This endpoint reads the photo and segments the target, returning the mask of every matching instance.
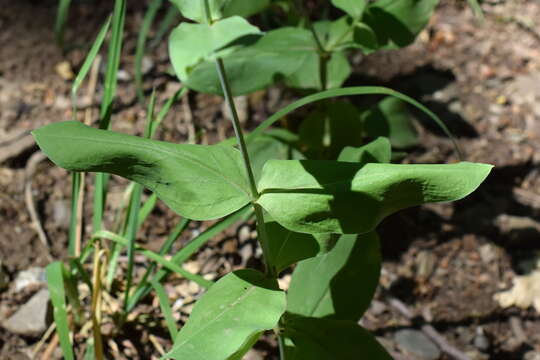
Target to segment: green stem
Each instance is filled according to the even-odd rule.
[[[256,185],[256,183],[246,145],[241,126],[232,94],[225,70],[223,61],[221,58],[217,58],[216,65],[225,99],[231,113],[233,126],[240,150],[247,173],[252,197],[253,202],[258,199],[259,195]]]

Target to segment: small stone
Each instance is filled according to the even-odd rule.
[[[46,330],[52,319],[49,303],[49,293],[47,289],[42,289],[37,293],[25,304],[18,309],[6,322],[2,324],[4,328],[13,333],[26,336],[39,336]]]
[[[141,70],[143,74],[144,75],[148,74],[154,67],[154,63],[151,57],[147,56],[143,56],[142,60],[141,69]]]
[[[424,360],[437,360],[441,355],[439,348],[423,333],[419,331],[410,329],[396,331],[394,338],[398,346],[403,350]]]
[[[261,353],[253,349],[250,349],[244,356],[242,359],[245,360],[263,360],[264,358]]]
[[[417,272],[417,276],[423,279],[429,278],[433,272],[436,263],[436,259],[432,252],[428,251],[422,251],[417,254],[415,261]]]
[[[126,82],[130,81],[132,77],[131,76],[127,71],[123,69],[119,69],[117,73],[117,77],[118,81],[125,82]]]
[[[15,291],[18,292],[30,286],[37,285],[42,285],[46,283],[45,269],[38,267],[34,267],[27,270],[18,273],[14,281]]]
[[[525,353],[523,357],[524,360],[540,360],[540,352],[536,351],[529,351]]]
[[[247,241],[251,238],[251,230],[249,226],[247,225],[245,225],[241,227],[238,232],[238,239],[241,244]]]
[[[62,228],[68,228],[70,224],[70,202],[66,200],[56,200],[53,205],[53,218],[56,225]]]
[[[373,300],[371,303],[369,311],[370,311],[370,313],[376,316],[381,314],[387,310],[387,306],[382,302],[377,300]]]
[[[482,260],[485,264],[488,264],[497,259],[498,255],[495,247],[491,244],[486,244],[482,246],[481,246],[479,250],[480,256]]]
[[[254,253],[252,244],[248,243],[245,243],[244,246],[241,247],[239,251],[239,253],[242,259],[242,264],[244,265],[253,257]]]
[[[481,351],[485,351],[489,349],[490,345],[489,339],[486,337],[484,333],[482,328],[477,328],[476,332],[476,336],[474,337],[473,344],[475,347]]]
[[[70,63],[67,61],[63,61],[57,64],[56,63],[55,69],[56,73],[64,80],[70,80],[74,79],[75,76]]]

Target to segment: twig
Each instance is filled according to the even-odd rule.
[[[425,324],[421,326],[422,332],[426,335],[433,341],[437,344],[442,351],[457,360],[471,360],[471,358],[467,355],[450,344],[446,340],[431,324]],[[414,314],[407,305],[402,302],[398,299],[387,295],[388,303],[406,318],[409,320],[411,320],[415,318]],[[426,321],[422,314],[421,318],[422,318],[425,323]]]
[[[31,353],[31,358],[34,359],[41,349],[41,348],[54,331],[56,329],[56,325],[53,321],[52,323],[41,338],[34,348]]]
[[[41,357],[41,360],[49,360],[51,357],[54,351],[57,347],[59,342],[59,337],[57,333],[56,332],[51,341],[45,350]]]
[[[53,260],[49,250],[49,247],[47,237],[39,219],[35,205],[32,192],[32,178],[36,171],[37,165],[46,158],[45,154],[40,151],[38,151],[31,156],[26,166],[25,173],[25,200],[26,206],[31,218],[33,226],[38,235],[38,237],[44,248],[46,257],[49,261]]]
[[[528,190],[523,189],[519,188],[516,188],[512,190],[514,195],[520,203],[530,206],[536,209],[540,209],[540,195],[537,194]]]
[[[163,348],[154,335],[150,334],[149,336],[149,340],[160,354],[162,356],[166,355],[165,354],[165,352]]]

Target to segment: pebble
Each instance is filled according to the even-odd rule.
[[[241,227],[238,232],[238,239],[241,244],[247,241],[251,238],[251,230],[249,226],[247,225],[245,225]]]
[[[49,303],[49,293],[47,289],[43,289],[31,297],[29,301],[23,305],[6,321],[2,324],[5,329],[13,333],[25,336],[39,336],[46,330],[51,321],[51,314]]]
[[[524,360],[540,360],[540,352],[536,351],[529,351],[525,353],[523,357]]]
[[[429,278],[433,272],[435,268],[436,260],[437,262],[435,255],[430,251],[422,251],[417,254],[415,261],[417,272],[417,276],[423,279]]]
[[[37,285],[42,285],[46,283],[45,269],[38,267],[33,267],[23,271],[19,272],[16,277],[14,283],[15,291],[18,292],[30,286]]]
[[[438,347],[423,333],[419,331],[410,329],[405,329],[395,332],[394,338],[398,346],[403,350],[424,360],[435,360],[440,358],[441,353]]]
[[[58,200],[53,203],[53,215],[54,223],[58,226],[65,229],[69,228],[70,222],[70,202],[67,200]]]
[[[482,246],[481,246],[479,250],[480,256],[482,260],[485,264],[488,264],[497,259],[498,255],[496,250],[494,246],[491,244],[486,244]]]
[[[489,339],[486,337],[482,329],[483,328],[477,328],[476,332],[476,336],[474,338],[473,343],[475,347],[481,351],[485,351],[489,349],[490,345]]]

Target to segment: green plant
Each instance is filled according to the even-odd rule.
[[[379,93],[394,96],[417,107],[439,122],[437,117],[412,99],[388,89],[363,87],[328,90],[308,96],[272,116],[245,140],[231,96],[269,84],[276,74],[286,72],[291,83],[304,84],[320,76],[313,84],[322,89],[340,82],[320,69],[335,67],[337,73],[343,70],[343,57],[314,47],[315,31],[323,25],[315,23],[309,30],[283,28],[265,34],[242,18],[260,10],[253,2],[240,0],[174,1],[182,13],[198,23],[180,25],[171,36],[171,58],[177,72],[187,85],[197,89],[199,85],[223,94],[231,111],[238,147],[226,143],[209,146],[165,143],[151,139],[156,122],[153,96],[149,103],[147,132],[143,138],[109,131],[110,109],[114,88],[125,2],[116,0],[107,88],[112,90],[103,103],[100,130],[73,121],[52,124],[32,132],[39,146],[57,165],[74,172],[94,172],[120,175],[135,182],[128,187],[125,220],[115,233],[103,230],[101,223],[106,176],[96,182],[94,236],[80,254],[76,254],[68,271],[59,263],[51,264],[48,271],[58,329],[65,358],[72,358],[64,296],[73,303],[73,312],[77,314],[78,296],[69,292],[80,278],[91,289],[94,332],[91,348],[96,358],[103,358],[99,319],[101,292],[108,288],[101,280],[102,260],[106,253],[101,244],[103,238],[118,244],[112,251],[110,264],[123,247],[128,248],[128,264],[120,325],[139,299],[153,287],[157,292],[174,344],[165,358],[240,359],[266,330],[273,330],[279,340],[281,357],[287,359],[386,359],[390,357],[370,334],[357,324],[370,302],[378,282],[380,267],[379,242],[374,229],[385,217],[401,209],[429,202],[450,201],[463,198],[476,189],[489,173],[492,166],[465,162],[448,165],[402,165],[390,163],[392,153],[390,140],[381,137],[367,144],[356,142],[318,151],[316,140],[305,154],[316,157],[336,157],[340,160],[305,160],[300,152],[282,152],[282,142],[291,142],[291,133],[261,132],[284,115],[305,104],[322,100],[326,109],[341,115],[352,110],[344,103],[323,101],[336,96]],[[214,283],[179,267],[207,238],[195,240],[168,261],[163,257],[176,237],[176,230],[159,255],[135,246],[135,232],[154,202],[140,208],[142,186],[146,187],[185,219],[208,220],[226,217],[216,230],[251,212],[255,213],[259,242],[263,251],[265,273],[250,268],[229,273]],[[134,251],[139,251],[155,263],[178,273],[208,289],[193,309],[189,320],[178,332],[160,284],[163,269],[148,280],[152,267],[134,289],[131,272]],[[370,27],[375,28],[396,8],[384,9],[385,1],[357,8],[359,2],[334,0],[334,4],[348,13],[347,18],[328,25],[324,44],[334,49],[346,48],[340,41],[352,35],[351,46],[368,49],[374,42],[365,42]],[[406,38],[374,33],[379,47],[393,47],[411,40],[427,20],[413,22],[418,12],[429,14],[436,1],[418,1],[397,10],[397,14],[410,14],[411,26]],[[277,279],[281,271],[297,262],[288,293],[279,288]],[[348,120],[331,135],[339,140],[342,131],[357,132],[357,123]],[[82,266],[92,250],[95,254],[92,279]],[[379,110],[393,119],[394,102],[385,99]],[[302,48],[309,42],[306,52],[283,52],[295,39]],[[317,137],[324,143],[324,133],[305,130],[309,139]],[[343,30],[340,36],[330,34],[333,27]],[[319,126],[321,115],[311,115]],[[210,63],[214,68],[217,76],[210,73]]]

